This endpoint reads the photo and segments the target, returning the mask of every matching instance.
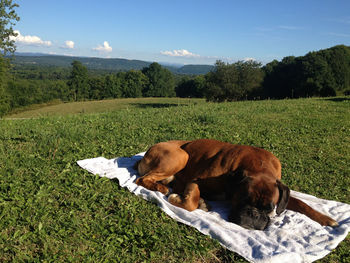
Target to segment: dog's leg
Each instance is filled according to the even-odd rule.
[[[200,196],[200,191],[197,183],[190,183],[188,184],[187,184],[184,191],[183,196],[177,195],[179,194],[171,194],[168,199],[169,202],[174,205],[180,207],[189,211],[192,211],[198,208],[199,204]]]
[[[315,210],[300,200],[291,196],[289,200],[288,204],[286,208],[290,210],[298,212],[303,214],[307,216],[313,220],[324,226],[338,227],[338,223],[334,220],[328,216],[325,215]]]
[[[150,190],[154,191],[158,191],[164,194],[165,195],[169,194],[169,188],[166,186],[158,182],[166,179],[172,176],[170,173],[170,175],[165,173],[153,172],[151,172],[141,177],[136,180],[136,184],[140,185]]]
[[[163,184],[169,184],[174,178],[173,176],[185,167],[187,163],[189,157],[187,153],[179,147],[186,141],[171,141],[157,144],[153,146],[149,149],[141,160],[141,161],[137,163],[137,169],[141,177],[136,180],[136,184],[140,185],[150,190],[158,191],[166,195],[169,193],[169,188]]]

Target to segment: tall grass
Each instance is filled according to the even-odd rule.
[[[114,108],[101,108],[106,102],[100,102],[96,111],[86,101],[84,113],[72,114],[55,109],[55,116],[42,108],[37,116],[35,111],[23,116],[36,119],[0,120],[0,261],[75,261],[160,262],[240,262],[244,260],[237,255],[220,247],[217,242],[191,228],[175,222],[154,205],[135,196],[118,186],[117,182],[89,174],[76,165],[77,160],[101,156],[108,158],[119,156],[130,156],[146,150],[149,146],[157,142],[173,139],[213,138],[234,143],[255,145],[271,151],[281,160],[283,167],[283,181],[293,189],[320,197],[349,203],[350,197],[350,98],[311,99],[225,103],[220,104],[206,103],[201,100],[171,101],[164,99],[125,101],[114,101]],[[347,262],[350,256],[350,241],[349,236],[337,249],[320,262]]]

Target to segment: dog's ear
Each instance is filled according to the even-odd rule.
[[[287,207],[290,195],[290,189],[285,185],[278,180],[277,179],[277,184],[279,191],[279,200],[277,206],[276,212],[278,215],[282,213],[286,208]]]

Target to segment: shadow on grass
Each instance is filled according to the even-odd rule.
[[[326,98],[323,100],[337,102],[350,101],[350,97],[336,97],[334,98]]]
[[[167,108],[181,106],[185,105],[187,104],[182,104],[166,103],[133,103],[130,105],[132,105],[139,108]]]

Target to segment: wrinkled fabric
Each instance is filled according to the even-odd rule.
[[[159,192],[151,191],[141,186],[136,185],[137,171],[132,168],[135,162],[141,159],[144,153],[140,153],[130,158],[122,157],[109,160],[101,157],[77,161],[78,165],[91,173],[112,179],[117,178],[121,186],[127,188],[130,192],[158,205],[164,212],[177,221],[196,228],[202,233],[218,240],[221,245],[230,250],[237,253],[251,262],[312,262],[325,256],[338,246],[340,242],[346,238],[350,228],[350,205],[338,202],[321,199],[291,190],[291,195],[300,199],[317,210],[330,216],[339,223],[339,227],[335,228],[322,226],[302,214],[287,210],[280,215],[273,218],[265,231],[249,230],[227,221],[230,208],[226,202],[209,202],[212,210],[208,213],[198,209],[191,212],[175,206],[169,203],[166,196]]]

